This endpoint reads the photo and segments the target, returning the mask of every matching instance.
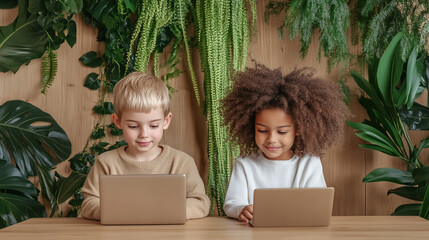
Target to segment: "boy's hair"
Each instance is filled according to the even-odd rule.
[[[121,116],[122,112],[126,110],[133,110],[137,111],[148,112],[159,107],[163,109],[165,117],[170,111],[170,104],[169,93],[167,88],[163,81],[151,75],[141,72],[134,72],[129,74],[118,82],[115,86],[113,90],[114,103],[115,113]]]
[[[343,100],[343,95],[338,84],[315,77],[307,68],[297,69],[283,77],[279,69],[271,70],[263,65],[255,63],[255,68],[246,68],[245,72],[240,73],[235,77],[232,89],[222,102],[224,121],[229,130],[232,140],[240,146],[242,156],[257,152],[258,148],[255,142],[255,115],[262,110],[269,108],[279,108],[292,116],[296,129],[296,135],[292,150],[299,156],[306,154],[321,156],[326,149],[343,138],[344,122],[348,115],[349,111]]]

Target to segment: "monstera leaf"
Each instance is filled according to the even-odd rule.
[[[16,73],[22,64],[23,65],[33,59],[40,58],[43,54],[45,50],[45,44],[47,43],[48,39],[47,35],[37,21],[37,15],[31,14],[27,11],[28,7],[28,0],[19,0],[18,2],[19,10],[18,15],[14,22],[7,26],[0,26],[0,72],[6,72],[11,71]]]
[[[16,168],[7,161],[0,158],[0,228],[2,228],[22,221],[32,217],[46,217],[46,212],[44,206],[37,201],[38,194],[36,189],[32,183]]]
[[[36,164],[44,169],[51,169],[59,163],[67,159],[71,152],[71,143],[66,133],[49,114],[30,104],[19,100],[9,101],[0,107],[0,157],[10,162],[9,149],[12,154],[18,168],[25,177],[37,175]]]

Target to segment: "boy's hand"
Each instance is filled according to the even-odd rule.
[[[249,205],[248,205],[242,209],[241,213],[239,215],[239,219],[240,221],[248,223],[249,221],[253,219],[253,204]]]

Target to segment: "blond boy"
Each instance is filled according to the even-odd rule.
[[[199,174],[193,158],[185,153],[166,145],[159,145],[163,135],[163,131],[167,129],[171,121],[172,115],[169,108],[169,96],[167,88],[163,82],[156,77],[140,72],[135,72],[128,75],[116,84],[113,92],[115,112],[112,116],[114,124],[123,131],[124,138],[128,145],[115,150],[104,153],[99,156],[91,170],[82,189],[84,200],[82,204],[81,215],[86,218],[100,220],[99,175],[134,174],[186,174],[186,211],[187,219],[200,218],[207,216],[210,204],[209,199],[205,193],[204,185]]]

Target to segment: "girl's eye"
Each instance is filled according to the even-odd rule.
[[[278,131],[278,135],[279,134],[283,135],[287,133],[286,131]]]
[[[131,129],[135,129],[139,126],[131,125],[133,126],[127,126]]]
[[[160,126],[158,125],[152,125],[149,127],[154,128],[158,128]]]
[[[268,131],[264,129],[258,129],[258,132],[262,133],[266,133]]]

